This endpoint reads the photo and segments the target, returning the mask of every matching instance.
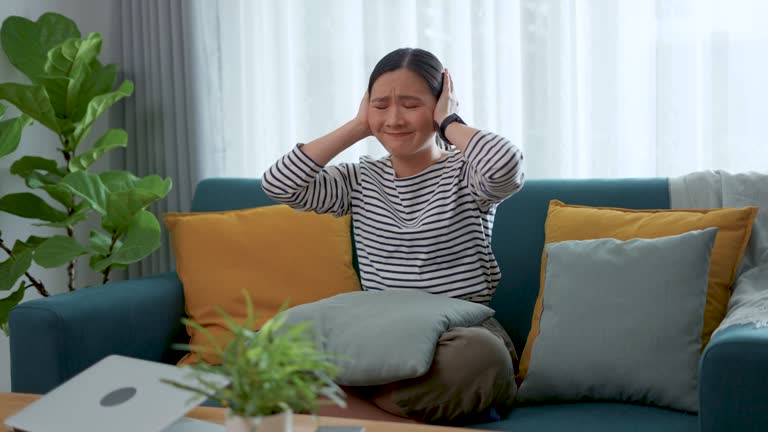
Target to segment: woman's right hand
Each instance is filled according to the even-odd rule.
[[[372,135],[368,121],[369,100],[369,96],[367,91],[366,91],[361,101],[358,112],[352,122],[355,126],[355,128],[358,132],[360,136],[360,140]]]

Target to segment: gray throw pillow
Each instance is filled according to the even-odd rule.
[[[637,402],[693,412],[698,411],[697,379],[710,259],[718,228],[708,229],[655,239],[565,241],[546,245],[547,262],[540,332],[533,347],[529,369],[516,398],[521,402],[544,401],[613,400]]]
[[[335,362],[341,367],[336,382],[343,385],[356,386],[380,385],[421,376],[430,369],[439,337],[449,328],[475,326],[492,316],[495,311],[483,305],[439,295],[435,295],[415,290],[388,290],[384,291],[366,291],[345,293],[315,302],[296,306],[285,311],[287,324],[311,321],[318,346],[325,352],[340,358]]]

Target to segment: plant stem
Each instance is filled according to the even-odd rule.
[[[75,258],[70,261],[67,266],[68,282],[68,291],[75,291],[75,287],[76,269],[75,267],[77,259]],[[74,238],[74,231],[72,227],[67,227],[67,234],[69,238]]]
[[[76,271],[76,263],[77,259],[75,258],[70,261],[67,266],[68,284],[68,291],[75,291]],[[69,164],[72,154],[68,150],[62,150],[62,153],[65,160],[65,168],[66,172],[70,173]],[[74,230],[72,226],[66,226],[67,237],[74,238]],[[60,136],[64,147],[66,149],[69,142],[68,138]],[[69,217],[75,212],[74,203],[73,206],[67,209]]]
[[[117,234],[118,233],[114,232],[112,234],[112,239],[108,254],[107,255],[108,257],[111,256],[115,245],[118,239]],[[112,267],[110,264],[104,271],[104,278],[103,276],[102,284],[107,284],[109,280],[109,275],[111,271]]]
[[[102,280],[102,284],[107,284],[109,281],[109,275],[111,271],[112,266],[110,264],[104,271],[104,275]]]
[[[33,277],[28,271],[24,273],[27,278],[30,282],[37,290],[39,294],[45,297],[50,296],[50,295],[43,285],[44,284]],[[0,237],[0,248],[7,253],[10,257],[14,257],[12,250],[8,249],[3,242]]]
[[[65,168],[69,173],[69,162],[73,156],[71,151],[68,149],[70,140],[68,136],[63,135],[59,135],[59,138],[62,145],[61,151],[64,157],[66,164]]]

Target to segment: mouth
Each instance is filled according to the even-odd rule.
[[[391,137],[394,138],[403,138],[411,135],[414,132],[385,132],[386,135]]]

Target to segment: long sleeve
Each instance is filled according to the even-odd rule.
[[[483,210],[488,210],[492,205],[502,201],[521,189],[524,182],[524,174],[522,169],[523,155],[520,149],[513,145],[505,138],[489,132],[479,131],[471,138],[464,155],[467,161],[464,179],[470,192]]]
[[[279,202],[285,203],[295,209],[320,213],[331,213],[337,216],[341,216],[349,213],[352,190],[358,182],[359,174],[358,164],[342,164],[325,167],[320,166],[305,154],[299,145],[282,157],[263,174],[262,187],[267,195]]]

